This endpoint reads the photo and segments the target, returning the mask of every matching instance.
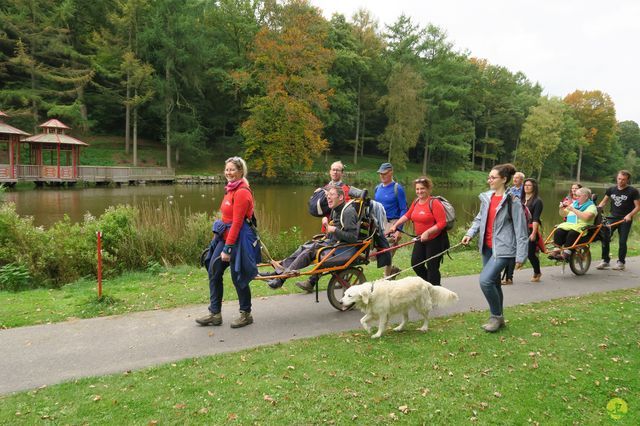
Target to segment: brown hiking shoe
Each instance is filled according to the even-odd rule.
[[[219,326],[223,323],[221,313],[215,313],[217,314],[209,313],[208,315],[198,318],[194,321],[200,325],[205,326]]]
[[[312,293],[314,291],[315,287],[314,283],[312,283],[311,279],[306,279],[308,280],[297,282],[296,281],[296,286],[301,289],[308,293]]]
[[[238,328],[243,327],[249,325],[253,323],[253,319],[251,313],[249,312],[244,311],[240,310],[240,315],[238,318],[234,319],[230,325],[231,328]]]

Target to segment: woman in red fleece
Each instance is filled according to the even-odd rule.
[[[414,181],[417,198],[411,205],[407,213],[399,218],[389,231],[393,233],[401,225],[409,220],[413,222],[416,235],[420,237],[420,241],[415,243],[412,254],[411,263],[416,274],[433,285],[441,285],[441,275],[439,269],[443,256],[441,255],[424,263],[425,260],[449,248],[448,234],[444,230],[446,226],[446,214],[442,204],[437,198],[431,198],[433,182],[424,175]]]
[[[254,203],[253,196],[246,179],[247,169],[245,161],[239,157],[232,157],[226,160],[224,173],[228,182],[225,188],[225,194],[220,207],[222,217],[214,222],[213,229],[215,236],[210,247],[210,256],[208,262],[210,297],[209,315],[196,319],[197,323],[201,325],[212,325],[217,326],[222,324],[221,308],[223,296],[223,273],[231,265],[231,276],[238,295],[240,310],[240,316],[231,323],[232,328],[244,327],[254,322],[251,313],[251,295],[249,283],[257,273],[255,258],[256,253],[252,253],[257,238],[249,223],[254,211]]]

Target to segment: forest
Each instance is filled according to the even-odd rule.
[[[479,58],[449,40],[445,28],[418,25],[410,16],[401,15],[393,24],[381,26],[365,8],[351,16],[333,15],[328,21],[319,9],[302,0],[4,0],[0,6],[0,109],[11,116],[11,124],[35,134],[38,124],[51,117],[60,118],[78,134],[121,135],[124,150],[136,166],[139,139],[153,139],[165,145],[167,167],[227,155],[243,155],[256,172],[268,179],[285,176],[293,170],[307,170],[324,157],[337,154],[355,165],[364,154],[384,155],[401,170],[409,163],[419,164],[424,173],[442,174],[461,169],[485,170],[498,162],[513,162],[528,175],[593,180],[609,178],[621,167],[640,173],[640,129],[634,121],[617,122],[614,100],[604,91],[577,89],[561,98],[545,96],[542,84],[530,81],[525,74],[491,63],[491,58]]]

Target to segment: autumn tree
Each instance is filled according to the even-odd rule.
[[[328,83],[328,71],[333,59],[332,51],[325,47],[328,31],[327,23],[316,8],[312,7],[305,1],[293,0],[284,5],[279,20],[264,28],[257,34],[252,55],[254,62],[254,76],[264,85],[265,95],[253,97],[250,101],[250,117],[243,123],[241,131],[245,139],[245,156],[262,175],[270,178],[287,173],[298,165],[307,169],[311,167],[314,159],[326,149],[328,142],[322,136],[323,123],[320,117],[325,115],[328,108],[328,98],[331,93]]]
[[[604,174],[608,173],[607,163],[614,149],[616,128],[615,109],[613,102],[607,94],[600,91],[583,91],[577,90],[565,97],[564,101],[571,109],[574,116],[584,129],[584,137],[578,147],[578,157],[576,169],[576,180],[580,181],[582,174],[583,159],[588,159],[589,167],[589,174],[593,176],[603,175],[602,171],[607,170]]]

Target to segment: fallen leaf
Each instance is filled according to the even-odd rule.
[[[540,337],[541,335],[541,333],[537,332],[532,333],[532,336],[535,337]]]
[[[426,388],[424,388],[421,393],[421,394],[424,398],[426,396],[430,393],[430,389]]]
[[[398,420],[398,416],[394,413],[393,412],[389,414],[389,418],[391,418],[393,420]]]
[[[182,403],[179,403],[173,406],[174,409],[182,409],[186,408],[186,404]]]
[[[229,413],[227,417],[228,420],[237,420],[238,416],[236,413]]]
[[[494,395],[496,398],[500,398],[502,397],[501,393],[496,391],[495,393],[494,391]]]
[[[102,399],[100,395],[96,395],[93,397],[93,401],[96,402],[101,400]]]
[[[291,370],[295,370],[295,367],[291,365],[290,365],[286,367],[288,368],[287,369]]]
[[[149,420],[148,426],[153,426],[158,425],[159,421],[158,423],[158,420],[151,420],[150,422]]]
[[[266,401],[270,403],[271,405],[275,405],[276,403],[276,402],[270,395],[266,395],[266,393],[263,397],[264,401]]]
[[[404,414],[408,414],[409,410],[409,407],[407,405],[403,405],[399,407],[398,408],[399,412],[400,411]]]
[[[209,332],[208,335],[208,337],[213,337],[214,336],[214,332]]]
[[[204,407],[199,410],[198,411],[199,414],[207,414],[209,411],[210,410],[206,407]]]

